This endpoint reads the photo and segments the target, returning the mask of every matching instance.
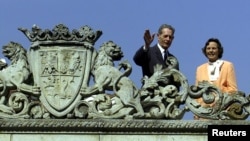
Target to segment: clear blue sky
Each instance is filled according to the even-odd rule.
[[[121,1],[117,0],[52,0],[1,0],[0,9],[0,18],[2,19],[0,23],[0,45],[2,46],[11,41],[17,42],[23,45],[24,47],[29,48],[30,44],[29,40],[16,28],[21,27],[30,29],[34,23],[43,29],[52,29],[56,25],[61,23],[67,26],[70,30],[79,28],[84,25],[89,25],[95,30],[102,30],[103,34],[97,42],[95,46],[97,49],[104,41],[112,40],[121,46],[125,56],[123,59],[127,59],[133,66],[133,71],[130,77],[139,88],[141,84],[140,80],[142,76],[140,67],[136,66],[132,59],[135,51],[143,44],[143,34],[145,29],[150,29],[151,33],[156,32],[161,24],[166,23],[173,25],[176,30],[175,38],[169,52],[174,54],[179,60],[180,64],[180,70],[188,79],[189,85],[193,85],[195,80],[195,71],[197,66],[207,61],[201,50],[208,38],[215,37],[220,39],[224,48],[223,60],[228,60],[234,63],[239,90],[243,91],[248,95],[250,91],[250,68],[248,64],[250,48],[249,46],[250,36],[250,0],[211,0],[207,1],[197,0],[156,0],[152,1],[146,0],[125,0]],[[190,115],[186,115],[184,119],[192,119]],[[1,52],[0,57],[4,57]]]

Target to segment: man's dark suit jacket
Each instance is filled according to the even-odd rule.
[[[142,69],[143,76],[145,76],[145,75],[149,77],[154,73],[154,67],[156,64],[160,64],[164,67],[162,68],[166,68],[168,67],[164,60],[163,59],[162,54],[156,43],[156,45],[152,46],[154,47],[150,47],[147,51],[144,51],[143,47],[139,48],[135,54],[133,58],[135,63],[143,68]],[[175,56],[168,52],[168,57],[172,56],[175,57]],[[179,70],[179,66],[178,65],[175,69]]]

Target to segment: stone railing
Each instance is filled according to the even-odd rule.
[[[250,113],[249,104],[249,97],[246,97],[244,93],[239,91],[234,94],[221,93],[219,89],[205,81],[196,86],[189,86],[186,78],[180,71],[173,69],[176,61],[175,58],[169,58],[171,63],[168,68],[163,69],[160,65],[155,65],[155,73],[150,77],[143,77],[143,84],[141,88],[137,88],[129,77],[132,67],[128,61],[121,61],[117,67],[114,65],[114,61],[118,61],[122,59],[123,55],[122,48],[112,41],[108,41],[102,44],[98,50],[94,47],[95,43],[103,33],[99,30],[95,31],[88,26],[84,26],[79,29],[70,31],[65,25],[61,24],[55,26],[52,30],[43,30],[34,24],[31,30],[23,28],[18,28],[32,42],[28,52],[21,44],[12,41],[8,44],[3,46],[3,55],[12,63],[8,64],[1,59],[0,64],[0,133],[0,140],[13,141],[20,139],[29,140],[58,139],[63,138],[81,140],[83,136],[89,140],[107,140],[117,138],[127,140],[128,138],[140,140],[146,139],[153,140],[165,139],[188,140],[207,140],[207,127],[212,124],[219,125],[237,124],[242,125],[249,125],[249,121],[246,121]],[[182,120],[185,113],[191,111],[194,115],[207,120]],[[202,99],[207,105],[200,104],[198,100]],[[92,77],[94,81],[93,85],[89,85]],[[108,90],[115,94],[106,93]]]
[[[177,62],[176,58],[169,58],[168,63],[169,68],[164,68],[160,65],[155,65],[155,73],[150,77],[144,77],[142,86],[139,90],[129,77],[132,67],[128,61],[121,61],[117,67],[114,65],[114,61],[118,61],[122,59],[123,55],[122,48],[112,41],[108,41],[102,44],[98,50],[93,46],[102,34],[100,30],[94,31],[90,26],[84,26],[77,30],[70,31],[63,23],[55,26],[52,30],[43,30],[35,24],[30,31],[24,28],[19,28],[26,36],[30,41],[31,45],[28,52],[21,44],[12,41],[8,44],[3,46],[3,54],[11,63],[1,62],[0,81],[1,79],[0,91],[1,89],[0,97],[1,101],[0,106],[0,118],[7,119],[97,119],[182,119],[184,114],[189,110],[200,118],[211,119],[238,119],[243,120],[248,118],[249,114],[249,98],[242,92],[238,91],[233,94],[221,93],[219,89],[209,83],[204,81],[197,86],[189,86],[186,77],[179,71],[173,68]],[[95,83],[91,86],[89,84],[92,77]],[[205,105],[198,102],[198,99],[204,101]],[[109,94],[105,91],[110,91],[114,94]]]
[[[61,141],[72,140],[77,141],[79,140],[102,141],[113,139],[121,141],[122,140],[149,140],[153,141],[164,140],[187,140],[208,141],[208,125],[250,125],[249,121],[243,120],[212,120],[208,121],[200,120],[145,120],[140,120],[132,119],[134,120],[112,119],[0,119],[0,139],[6,141],[18,141],[22,140],[43,141],[43,140],[50,141],[63,140]]]

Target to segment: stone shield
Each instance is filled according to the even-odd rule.
[[[87,86],[88,81],[90,76],[90,70],[92,62],[91,63],[93,52],[91,48],[87,48],[83,45],[71,45],[63,46],[52,44],[50,45],[41,45],[31,48],[29,55],[29,59],[34,79],[34,83],[41,88],[41,94],[40,98],[41,102],[49,112],[56,116],[60,117],[65,115],[71,111],[74,107],[77,102],[81,99],[80,90],[82,86]]]

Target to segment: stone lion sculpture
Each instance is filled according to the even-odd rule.
[[[7,95],[9,95],[11,90],[16,91],[20,91],[30,93],[28,94],[39,95],[40,93],[40,89],[36,87],[26,84],[26,82],[29,78],[31,73],[29,67],[28,63],[26,50],[23,47],[23,46],[18,43],[14,42],[11,42],[6,45],[3,46],[3,55],[10,60],[10,64],[4,68],[0,71],[0,91],[1,89],[0,96],[0,110],[6,112],[10,112],[6,106],[4,105],[6,101],[5,100]]]
[[[131,107],[135,108],[137,112],[132,116],[135,117],[142,117],[144,114],[143,109],[140,103],[140,97],[139,93],[137,89],[133,83],[128,77],[131,73],[132,69],[131,65],[126,61],[124,61],[119,64],[119,68],[114,67],[114,62],[112,61],[117,61],[121,59],[123,57],[123,53],[121,49],[118,45],[111,41],[108,41],[101,46],[98,53],[94,66],[92,70],[92,75],[93,73],[95,83],[93,87],[83,90],[85,95],[91,95],[96,94],[105,93],[105,90],[114,91],[114,96],[119,98],[124,106],[127,107]],[[111,114],[118,110],[122,108],[121,106],[117,106],[120,108],[113,109],[109,109]],[[121,70],[123,67],[124,71],[122,72]]]

